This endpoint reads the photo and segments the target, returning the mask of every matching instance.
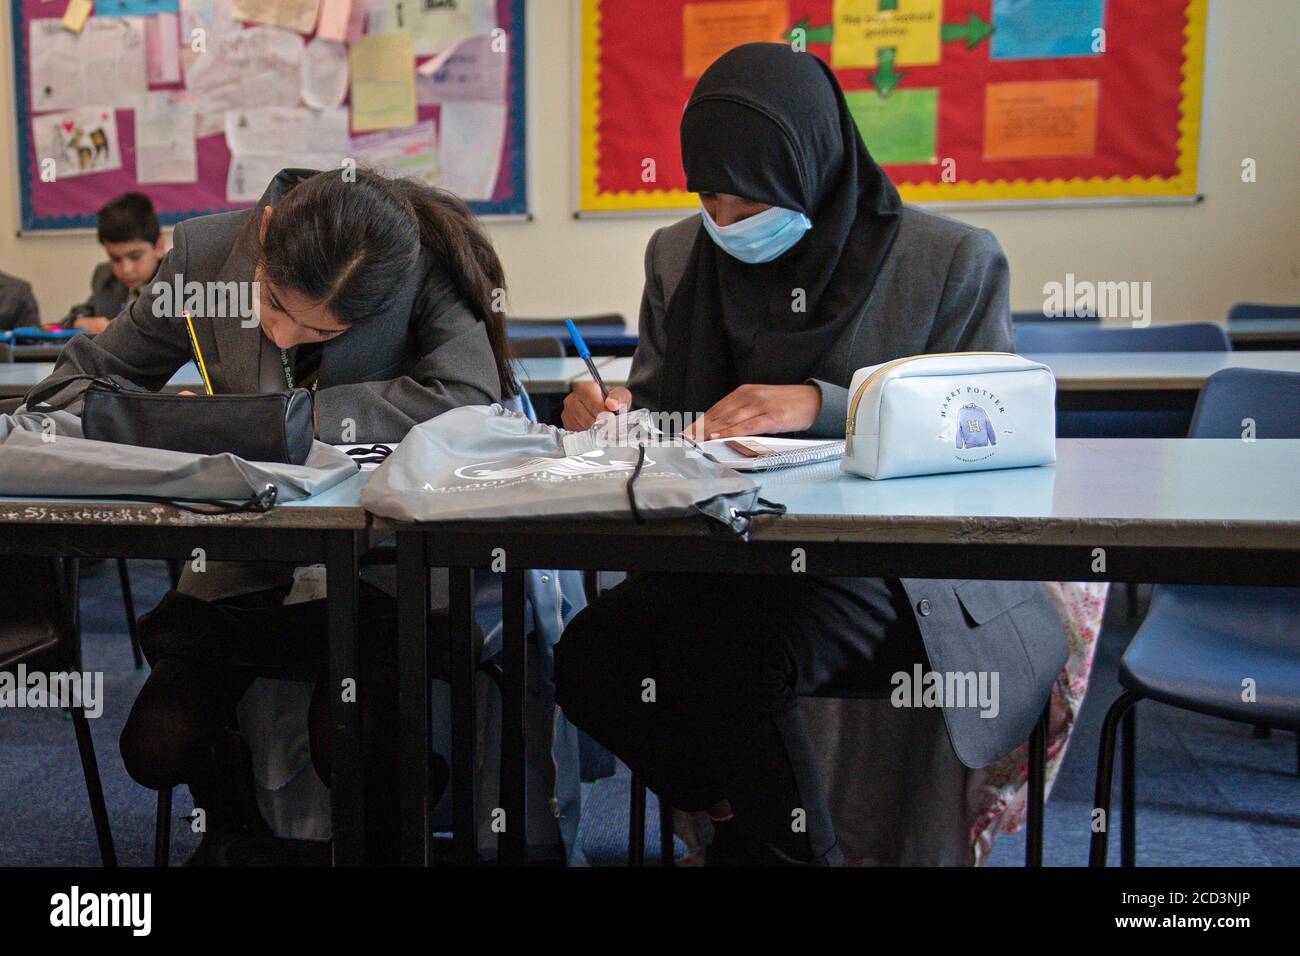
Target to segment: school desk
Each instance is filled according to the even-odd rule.
[[[1288,318],[1276,319],[1251,319],[1231,320],[1225,325],[1234,349],[1256,351],[1263,350],[1291,350],[1300,349],[1300,319]]]
[[[429,861],[427,616],[429,566],[450,568],[454,836],[460,861],[476,859],[473,781],[474,714],[471,612],[473,568],[489,568],[502,547],[507,564],[503,587],[502,805],[507,823],[500,850],[506,863],[525,859],[524,818],[525,568],[790,575],[794,548],[802,549],[806,574],[1004,580],[1120,581],[1287,586],[1300,586],[1300,496],[1295,495],[1295,475],[1300,466],[1300,440],[1062,439],[1055,466],[877,481],[843,475],[835,462],[775,472],[759,477],[764,497],[786,504],[786,516],[757,518],[748,542],[719,533],[702,518],[664,521],[466,522],[398,526],[400,645],[403,863],[420,864]],[[1036,822],[1028,846],[1040,845],[1042,786],[1029,788]]]
[[[192,560],[194,548],[203,548],[207,560],[279,561],[327,566],[329,665],[331,686],[337,688],[358,673],[357,618],[359,558],[384,535],[361,506],[361,490],[368,475],[363,472],[311,498],[277,505],[269,513],[198,516],[168,506],[150,503],[97,502],[63,499],[0,498],[0,554],[12,555]],[[331,694],[332,749],[342,757],[334,761],[331,788],[334,863],[358,866],[364,859],[364,819],[359,714],[356,705],[344,702],[341,692]]]
[[[1185,434],[1202,384],[1212,373],[1228,368],[1253,368],[1300,373],[1300,351],[1253,351],[1249,352],[1159,352],[1031,354],[1026,357],[1048,364],[1057,380],[1057,412],[1123,412],[1138,411],[1171,412],[1169,432],[1158,437],[1180,437]],[[600,371],[608,386],[625,385],[632,365],[629,357],[608,360]],[[1133,437],[1121,434],[1107,437]]]

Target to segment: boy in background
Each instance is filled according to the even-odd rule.
[[[90,299],[72,308],[61,323],[66,328],[82,328],[92,333],[100,333],[154,276],[165,251],[159,221],[150,199],[142,193],[130,192],[114,198],[97,212],[97,235],[110,260],[98,265],[92,274]]]

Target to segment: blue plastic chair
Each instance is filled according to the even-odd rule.
[[[1124,691],[1107,712],[1102,731],[1094,807],[1103,811],[1103,828],[1091,834],[1090,865],[1105,867],[1116,735],[1121,732],[1121,854],[1123,866],[1135,866],[1135,704],[1143,699],[1243,723],[1300,731],[1300,588],[1282,588],[1163,585],[1155,587],[1149,613],[1120,661],[1119,680]],[[1300,438],[1300,374],[1233,368],[1211,375],[1201,391],[1188,438],[1243,438],[1243,419],[1253,420],[1256,440]],[[1242,675],[1256,676],[1256,700],[1242,701]],[[1296,771],[1300,775],[1300,744]]]
[[[1300,318],[1300,305],[1273,305],[1254,303],[1239,303],[1231,307],[1228,316],[1229,321],[1237,320],[1280,319],[1295,319]]]
[[[1199,323],[1139,328],[1109,328],[1038,323],[1016,326],[1014,332],[1017,353],[1031,355],[1057,353],[1229,351],[1230,343],[1222,327],[1211,323]],[[1063,438],[1132,438],[1181,437],[1187,434],[1191,413],[1184,407],[1160,407],[1160,394],[1141,394],[1136,401],[1130,396],[1121,397],[1112,407],[1058,408],[1057,436]],[[1058,395],[1058,406],[1064,403]]]
[[[1168,325],[1154,325],[1143,328],[1114,328],[1038,321],[1019,324],[1014,328],[1016,349],[1020,354],[1171,351],[1176,352],[1230,351],[1231,345],[1224,328],[1214,323],[1192,323]]]

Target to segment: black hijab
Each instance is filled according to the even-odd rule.
[[[862,312],[898,230],[901,201],[892,183],[868,152],[830,68],[822,60],[779,43],[752,43],[733,49],[714,62],[699,79],[681,121],[682,156],[690,192],[724,193],[805,213],[814,225],[795,246],[773,262],[751,265],[729,256],[701,227],[682,280],[667,306],[661,411],[703,412],[741,384],[798,385],[813,377],[847,385],[844,357],[832,348]],[[797,289],[803,292],[805,312],[795,311]]]

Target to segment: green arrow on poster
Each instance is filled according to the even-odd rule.
[[[965,41],[968,49],[972,49],[994,32],[994,27],[976,14],[971,12],[967,23],[943,23],[941,29],[941,36],[942,42]]]
[[[805,17],[788,32],[785,38],[788,42],[795,42],[795,32],[800,30],[804,31],[804,39],[806,43],[831,43],[833,38],[833,24],[813,27],[809,27],[809,18]]]
[[[881,12],[890,11],[896,11],[898,7],[898,0],[880,0],[879,5],[879,9]]]
[[[903,78],[905,74],[895,69],[896,49],[892,47],[879,48],[878,55],[879,68],[876,73],[870,75],[870,80],[881,97],[887,97]]]

